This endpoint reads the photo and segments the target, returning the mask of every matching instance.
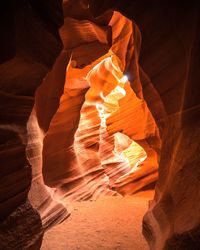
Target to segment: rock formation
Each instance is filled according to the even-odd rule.
[[[199,70],[199,56],[200,52],[199,41],[199,12],[200,10],[198,1],[177,3],[166,3],[158,4],[150,2],[149,4],[135,1],[127,8],[126,4],[118,2],[112,4],[127,16],[134,19],[139,26],[142,33],[143,42],[140,61],[141,65],[152,81],[154,87],[158,92],[164,105],[166,113],[166,117],[158,117],[159,112],[155,101],[148,102],[150,95],[145,95],[146,85],[142,79],[143,90],[145,98],[154,117],[160,129],[163,143],[161,153],[161,158],[159,166],[159,179],[156,188],[156,194],[144,219],[143,232],[149,243],[151,249],[199,249],[200,244],[199,223],[199,173],[199,102],[200,98],[198,88]],[[153,107],[158,110],[154,114]]]
[[[157,154],[153,146],[149,146],[147,140],[152,137],[159,138],[156,125],[143,97],[139,75],[139,69],[136,56],[137,52],[136,42],[134,42],[134,34],[136,27],[131,21],[117,12],[109,12],[94,20],[79,20],[66,16],[64,25],[60,32],[64,47],[62,53],[70,55],[70,63],[66,56],[65,64],[66,72],[65,84],[57,111],[53,107],[55,99],[60,97],[55,95],[53,89],[60,85],[65,76],[61,70],[57,70],[58,59],[53,70],[46,78],[37,92],[35,108],[39,126],[45,131],[42,156],[43,160],[43,175],[45,184],[54,189],[53,195],[56,199],[81,200],[92,198],[96,199],[101,195],[131,194],[157,179]],[[55,112],[49,125],[48,129],[43,127],[48,117],[49,109]],[[47,93],[45,84],[51,84],[52,90]],[[133,80],[129,82],[123,73],[130,72],[129,77]],[[108,23],[102,22],[108,14],[111,18]],[[69,40],[69,32],[74,35]],[[137,95],[131,87],[135,88]],[[110,124],[108,130],[106,123]],[[41,116],[42,112],[48,113]],[[112,38],[109,37],[112,30]],[[139,145],[132,140],[138,141]],[[118,152],[115,151],[118,146]]]
[[[30,203],[27,198],[28,193],[32,182],[31,166],[26,156],[27,132],[27,123],[34,104],[34,94],[36,89],[40,84],[47,73],[51,68],[62,47],[58,32],[59,28],[63,22],[61,1],[44,2],[23,0],[16,3],[15,1],[4,1],[1,5],[1,39],[0,90],[1,114],[0,123],[1,143],[0,147],[1,167],[1,180],[0,189],[1,194],[0,213],[1,217],[0,234],[0,249],[39,249],[42,240],[43,230],[41,218],[38,212]],[[50,196],[47,192],[44,200],[43,198],[43,205],[53,202]],[[66,210],[62,205],[62,219],[67,216]],[[57,211],[56,210],[53,219],[50,215],[52,224]],[[54,204],[54,207],[59,205]]]
[[[200,249],[200,209],[199,138],[199,102],[200,98],[198,89],[200,48],[199,25],[199,1],[176,3],[160,3],[135,0],[75,1],[54,1],[24,0],[16,2],[8,1],[2,6],[1,23],[0,90],[1,113],[0,122],[1,143],[0,148],[1,169],[0,238],[0,249],[40,249],[43,231],[62,221],[69,215],[62,201],[81,200],[92,198],[96,199],[101,195],[124,195],[131,194],[156,180],[159,160],[159,177],[156,187],[156,193],[143,222],[143,232],[151,249]],[[139,30],[142,34],[142,44],[140,52],[141,38]],[[140,54],[140,67],[138,63]]]

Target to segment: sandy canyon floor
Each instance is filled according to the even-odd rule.
[[[142,227],[142,218],[148,207],[148,202],[153,196],[153,191],[143,191],[131,197],[122,198],[120,197],[108,197],[95,201],[75,202],[67,206],[70,210],[71,214],[69,218],[59,225],[56,226],[45,233],[41,249],[44,250],[119,250],[147,250],[149,249],[145,240],[141,233]]]

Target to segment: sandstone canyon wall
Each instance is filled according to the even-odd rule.
[[[149,146],[147,140],[154,137],[159,139],[157,128],[153,118],[143,98],[140,80],[137,54],[140,41],[136,40],[137,28],[131,21],[119,13],[110,11],[94,20],[79,20],[73,9],[73,17],[65,17],[65,22],[60,32],[64,46],[63,53],[70,55],[70,62],[65,61],[66,75],[59,76],[62,72],[52,71],[45,80],[47,84],[51,83],[54,90],[60,82],[59,78],[66,78],[63,92],[61,96],[59,105],[49,125],[48,130],[44,138],[43,153],[43,175],[45,183],[54,189],[54,194],[57,199],[61,198],[66,200],[81,200],[98,197],[102,195],[131,194],[157,179],[157,154],[153,146],[158,147],[154,142]],[[47,113],[53,108],[52,103],[56,97],[53,90],[45,97],[43,83],[36,96],[36,110],[38,115],[43,112]],[[118,106],[117,94],[111,94],[118,85],[119,81],[123,86],[123,73],[129,72],[130,83],[135,89],[131,89],[127,80],[122,90],[127,94]],[[138,162],[144,157],[138,144],[131,144],[131,139],[138,141],[145,149],[148,157],[144,162],[144,166]],[[114,153],[117,139],[119,146],[124,147],[121,153],[128,155],[128,150],[130,158],[120,157],[120,152]],[[102,125],[102,118],[99,109],[103,109],[106,113],[105,125]],[[47,115],[38,116],[40,126],[44,124]],[[106,121],[111,124],[114,120],[118,122],[107,131]],[[109,105],[117,105],[109,111]],[[112,31],[111,40],[109,37],[110,31]],[[69,41],[69,33],[73,35]],[[108,100],[110,93],[113,97]],[[120,145],[121,140],[125,146]],[[120,70],[118,63],[122,65]],[[115,133],[118,139],[114,138]],[[122,124],[126,124],[125,129]],[[131,169],[135,167],[135,172]],[[108,21],[106,16],[110,17]]]
[[[99,4],[97,11],[109,4],[123,13],[130,18],[135,20],[141,31],[143,40],[140,61],[141,65],[152,81],[153,85],[158,92],[163,102],[167,117],[163,119],[154,112],[154,117],[159,125],[163,143],[160,163],[159,168],[159,180],[156,187],[156,194],[154,199],[150,204],[149,210],[144,218],[144,224],[143,231],[152,249],[199,249],[200,245],[199,220],[200,213],[199,206],[199,192],[200,188],[199,177],[199,166],[200,162],[199,153],[199,104],[200,99],[199,90],[199,67],[200,49],[199,36],[200,32],[199,17],[200,10],[198,1],[189,2],[185,1],[179,2],[173,2],[167,1],[162,3],[154,2],[136,1],[119,2],[121,1],[105,2],[104,6]],[[145,82],[142,80],[144,96],[146,96],[146,100],[150,100],[149,106],[153,114],[153,107],[158,108],[148,93]]]
[[[110,34],[115,22],[108,24],[111,19],[110,11],[95,20],[87,10],[83,11],[79,1],[63,1],[64,19],[61,1],[40,1],[24,0],[19,2],[9,1],[2,8],[1,47],[0,68],[1,122],[0,126],[1,140],[1,195],[0,212],[1,218],[0,233],[1,249],[39,249],[44,230],[61,221],[69,215],[65,208],[59,200],[67,197],[70,200],[79,200],[97,197],[101,194],[129,194],[157,179],[157,166],[151,163],[151,159],[161,156],[159,168],[159,178],[156,188],[156,194],[143,221],[143,231],[151,249],[199,249],[200,243],[200,183],[199,168],[200,160],[199,140],[200,136],[199,125],[199,81],[200,35],[199,6],[198,1],[177,3],[173,2],[120,1],[90,1],[90,11],[97,16],[112,8],[128,17],[127,30],[119,29],[121,33],[129,36],[126,46],[117,44],[120,40],[112,41]],[[82,75],[85,66],[94,62],[109,52],[112,47],[120,63],[111,63],[107,76],[112,79],[112,72],[118,75],[126,72],[129,80],[126,86],[120,85],[114,95],[116,99],[112,99],[113,92],[117,85],[102,95],[95,88],[96,80],[88,79],[89,83],[69,81],[70,75],[79,60]],[[124,151],[124,155],[132,155],[128,149],[134,139],[147,153],[146,165],[141,166],[142,171],[130,172],[129,165],[111,161],[113,148],[118,152]],[[146,128],[147,133],[137,137],[132,131],[138,131],[139,115],[142,110],[147,110],[146,122],[142,122],[144,129],[147,124],[154,125]],[[104,106],[91,105],[95,97],[104,102]],[[137,103],[145,109],[136,109],[136,114],[131,108],[127,108],[127,101],[132,108]],[[88,72],[94,73],[96,78],[101,79],[105,72],[99,76],[95,69],[89,68]],[[141,37],[137,27],[131,20],[136,22],[142,35],[142,44],[140,53]],[[92,30],[89,34],[81,31],[80,27]],[[109,116],[106,121],[102,121],[106,111]],[[88,46],[87,51],[80,41],[84,41]],[[126,119],[133,113],[130,124]],[[159,133],[163,141],[160,149]],[[116,73],[114,69],[119,66],[120,70]],[[137,64],[139,55],[141,68]],[[93,127],[92,133],[86,129]],[[128,95],[123,97],[124,89]],[[106,66],[102,64],[96,70]],[[115,51],[114,44],[120,51]],[[121,174],[125,176],[118,180]],[[61,26],[60,37],[58,31]],[[83,124],[87,121],[87,128]]]
[[[1,221],[0,232],[0,249],[39,249],[42,240],[43,232],[42,220],[38,212],[32,205],[27,198],[28,193],[30,189],[32,179],[31,166],[26,156],[27,132],[27,122],[31,113],[34,102],[34,94],[36,89],[52,66],[62,47],[62,43],[58,34],[58,29],[63,24],[62,8],[61,1],[5,1],[1,2],[1,56],[0,73],[1,77],[0,81],[1,123],[0,121],[1,145],[0,157],[1,165],[1,172],[0,197],[1,201],[0,208]],[[53,203],[50,196],[47,192],[45,198],[43,195],[43,205]],[[67,210],[62,206],[62,218],[67,216]],[[54,206],[60,207],[61,205],[54,203]],[[36,196],[41,190],[36,190]]]

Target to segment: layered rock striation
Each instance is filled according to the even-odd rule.
[[[66,61],[66,75],[56,75],[62,72],[54,71],[54,80],[50,74],[44,81],[54,82],[54,90],[56,85],[56,79],[60,83],[59,78],[65,77],[65,83],[58,107],[53,116],[43,141],[43,175],[45,184],[55,189],[53,195],[58,199],[76,200],[95,199],[102,195],[131,194],[149,184],[156,181],[157,177],[158,157],[156,150],[161,145],[150,145],[148,139],[155,138],[159,141],[158,129],[143,97],[139,74],[139,68],[137,58],[137,48],[139,41],[134,42],[134,31],[139,36],[137,28],[133,23],[118,12],[109,12],[94,20],[80,20],[69,17],[65,17],[65,23],[60,32],[64,46],[63,53],[70,55],[70,62]],[[45,106],[40,104],[49,103],[46,107],[51,110],[54,105],[50,103],[55,100],[54,93],[49,91],[48,98],[43,96],[45,89],[43,83],[38,91],[35,105],[36,115],[39,115]],[[47,115],[39,117],[39,124],[44,125]],[[129,72],[130,81],[124,75]],[[73,35],[70,40],[68,36],[70,31]],[[109,22],[103,20],[110,16]]]
[[[61,200],[74,200],[95,199],[102,195],[124,195],[131,194],[156,180],[160,151],[159,176],[155,196],[144,219],[143,230],[151,249],[199,249],[199,148],[199,93],[198,89],[199,75],[199,5],[197,1],[189,3],[156,3],[141,1],[91,1],[89,8],[86,1],[63,1],[50,1],[24,0],[16,3],[9,1],[2,6],[1,19],[1,44],[2,52],[0,58],[0,95],[1,109],[0,126],[1,142],[0,147],[1,171],[0,236],[2,249],[39,249],[44,230],[62,221],[69,215]],[[139,29],[141,29],[143,41],[140,54],[141,37]],[[106,11],[112,8],[120,11],[123,15],[116,11]],[[141,68],[138,62],[139,52]],[[161,149],[160,135],[163,143]],[[98,15],[95,19],[92,13]],[[60,36],[58,30],[61,25]],[[138,28],[132,20],[136,21]]]
[[[39,249],[41,244],[44,229],[42,225],[41,217],[39,213],[29,201],[27,196],[32,182],[32,173],[34,170],[27,158],[26,149],[28,137],[27,132],[27,123],[34,104],[34,94],[36,89],[40,84],[45,76],[51,68],[62,47],[58,32],[59,28],[63,21],[61,1],[53,1],[49,2],[45,1],[32,1],[24,0],[22,1],[3,1],[1,4],[1,29],[0,84],[0,110],[1,114],[0,119],[0,160],[1,164],[0,183],[0,215],[1,219],[0,230],[0,249]],[[48,193],[42,203],[52,200]],[[67,216],[67,210],[63,206],[63,217]],[[37,191],[36,195],[38,200],[40,199]]]

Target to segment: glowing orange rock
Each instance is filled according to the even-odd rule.
[[[91,197],[95,199],[102,195],[130,194],[157,179],[157,154],[146,141],[147,137],[156,136],[157,128],[153,118],[142,96],[141,85],[139,81],[138,64],[133,39],[133,25],[131,21],[115,11],[109,23],[112,29],[112,47],[108,48],[109,36],[109,30],[98,25],[98,20],[94,23],[90,21],[80,21],[67,18],[72,25],[70,33],[77,37],[71,41],[65,33],[66,25],[61,32],[65,49],[70,47],[72,52],[71,60],[66,69],[66,78],[64,90],[59,107],[52,120],[48,131],[44,139],[43,156],[43,174],[45,183],[49,186],[54,188],[54,196],[60,199],[66,198],[70,200],[83,200]],[[129,72],[128,77],[123,73]],[[129,69],[133,69],[132,76]],[[132,63],[130,58],[135,59]],[[143,182],[142,176],[146,178]]]

